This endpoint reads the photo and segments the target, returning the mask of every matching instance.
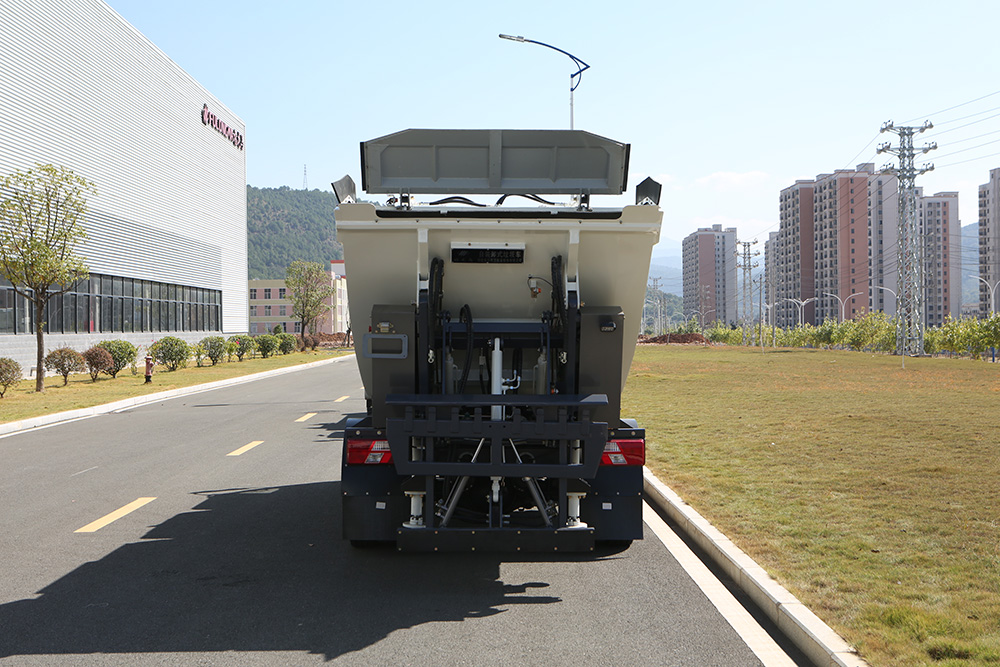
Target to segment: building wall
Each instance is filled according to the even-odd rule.
[[[34,163],[51,163],[65,167],[95,183],[98,194],[89,200],[89,213],[83,224],[90,238],[79,248],[92,273],[220,293],[221,317],[217,326],[225,335],[247,331],[245,126],[242,121],[101,0],[5,0],[0,6],[0,128],[0,174],[31,167]],[[101,332],[107,334],[149,342],[147,332]],[[57,339],[78,348],[86,344],[86,339],[60,335]],[[192,339],[207,335],[204,331],[184,335]],[[221,124],[219,118],[230,130],[225,137]]]
[[[706,325],[718,320],[728,324],[737,322],[736,301],[736,258],[735,254],[736,232],[735,228],[722,229],[720,224],[710,228],[702,228],[686,237],[682,243],[684,308],[687,318],[699,310]]]
[[[1000,167],[990,170],[988,183],[979,186],[979,276],[993,287],[1000,281]],[[1000,298],[993,293],[995,303],[990,302],[991,293],[989,288],[979,280],[980,296],[980,313],[986,315],[1000,308]],[[994,287],[995,292],[1000,290]]]
[[[281,324],[284,332],[297,334],[301,333],[301,323],[294,314],[290,296],[283,279],[248,280],[249,300],[249,333],[255,335],[270,333],[276,325]],[[344,333],[348,330],[349,324],[346,278],[343,259],[330,262],[330,282],[334,292],[326,302],[330,309],[317,322],[316,331],[322,333]]]
[[[958,214],[958,192],[943,192],[930,196],[918,196],[918,220],[921,236],[925,241],[923,247],[923,272],[926,288],[924,296],[925,321],[927,326],[941,326],[947,317],[959,318],[961,313],[961,226]]]

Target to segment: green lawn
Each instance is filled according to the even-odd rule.
[[[68,385],[64,386],[62,376],[46,377],[44,393],[35,393],[35,378],[23,380],[9,389],[0,401],[0,423],[15,421],[37,416],[99,405],[137,396],[247,375],[259,372],[303,364],[349,353],[350,351],[333,351],[320,349],[314,352],[298,352],[261,359],[226,362],[213,366],[206,360],[207,366],[198,367],[191,361],[188,367],[169,372],[157,367],[150,385],[144,384],[143,367],[141,363],[135,375],[127,367],[114,378],[101,374],[94,383],[88,374],[70,375]]]
[[[1000,665],[1000,383],[1000,365],[957,359],[908,359],[903,370],[898,357],[839,351],[785,350],[691,346],[639,346],[623,398],[622,415],[636,417],[646,429],[648,467],[857,648],[874,665]]]

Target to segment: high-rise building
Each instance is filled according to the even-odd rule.
[[[959,223],[958,192],[943,192],[928,196],[922,196],[922,189],[918,188],[918,228],[922,239],[923,269],[925,326],[941,326],[948,315],[958,318],[961,311],[962,264],[961,249],[961,227]]]
[[[683,300],[685,315],[689,317],[694,314],[707,325],[717,320],[727,324],[737,322],[736,228],[723,229],[718,223],[710,228],[701,228],[686,237],[682,244],[683,272]]]
[[[979,186],[979,276],[990,285],[979,282],[980,306],[979,310],[982,315],[989,315],[997,310],[996,295],[990,292],[1000,291],[996,286],[1000,278],[1000,168],[990,169],[989,182]],[[990,303],[992,295],[995,303]]]
[[[799,307],[793,300],[805,301],[814,297],[814,191],[815,181],[801,180],[781,191],[779,199],[779,224],[778,240],[773,249],[773,254],[765,251],[765,268],[774,275],[774,304],[775,322],[782,327],[794,326],[798,323]],[[815,321],[815,303],[811,301],[802,308],[803,323]]]
[[[895,316],[898,290],[898,229],[899,221],[898,178],[876,172],[872,164],[865,163],[852,170],[840,170],[817,176],[815,180],[801,180],[781,191],[779,201],[780,228],[775,241],[769,244],[765,260],[767,273],[774,286],[771,298],[778,326],[796,326],[801,305],[803,323],[819,324],[827,320],[851,319],[871,310]],[[939,326],[948,315],[959,317],[961,292],[960,224],[958,217],[958,193],[946,192],[924,197],[918,188],[918,223],[923,241],[925,326]],[[981,187],[980,196],[981,212],[989,195]]]

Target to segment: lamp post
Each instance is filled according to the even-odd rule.
[[[802,325],[804,306],[811,302],[816,301],[818,297],[811,297],[805,300],[801,300],[794,298],[782,298],[782,300],[794,303],[798,306],[798,326],[801,327]]]
[[[843,322],[844,318],[845,304],[855,297],[866,293],[860,293],[855,293],[849,296],[846,300],[842,299],[837,295],[832,293],[824,293],[824,295],[831,296],[837,299],[840,305],[840,318],[838,322],[839,323]]]
[[[889,288],[880,286],[872,286],[876,289],[878,289],[886,291],[893,295],[894,299],[898,301],[898,297],[896,292]],[[883,311],[884,313],[884,308]]]
[[[1000,286],[1000,281],[992,285],[985,279],[979,276],[970,274],[969,277],[973,277],[985,284],[989,290],[990,298],[990,314],[992,317],[995,313],[995,301],[994,296],[997,286]]]
[[[715,309],[710,309],[706,311],[697,310],[687,311],[694,314],[698,314],[700,319],[700,328],[704,330],[704,317],[710,313],[715,312]]]
[[[545,43],[529,39],[522,36],[516,36],[500,34],[500,38],[518,42],[536,44],[556,51],[565,55],[570,58],[578,69],[570,75],[570,130],[574,129],[574,92],[579,85],[582,78],[582,73],[590,67],[587,63],[566,51]]]

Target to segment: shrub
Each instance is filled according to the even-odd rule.
[[[2,398],[9,387],[17,384],[23,377],[22,369],[19,363],[10,358],[4,357],[0,359],[0,398]]]
[[[102,372],[106,372],[113,366],[114,362],[112,356],[104,347],[98,346],[93,346],[85,352],[83,354],[92,381],[96,382],[98,375]]]
[[[227,343],[225,339],[220,336],[209,336],[201,340],[200,345],[204,348],[206,356],[210,359],[213,365],[218,364],[227,353]]]
[[[271,333],[276,336],[279,336],[284,333],[283,327],[280,323],[276,325],[272,329]]]
[[[70,348],[61,348],[50,351],[44,359],[44,365],[47,370],[54,371],[63,376],[64,380],[64,386],[68,385],[68,375],[72,373],[79,373],[86,370],[86,363],[83,356],[78,352]]]
[[[169,371],[173,371],[185,364],[191,355],[191,347],[185,340],[172,336],[165,336],[153,344],[150,348],[150,353],[156,362],[165,366]]]
[[[257,347],[263,358],[267,358],[277,350],[279,345],[279,340],[277,336],[270,334],[267,334],[256,337]]]
[[[279,352],[286,355],[289,354],[297,349],[297,339],[293,334],[283,333],[279,337]]]
[[[239,361],[243,361],[241,360],[256,347],[254,341],[249,335],[235,335],[229,338],[229,341],[235,345],[234,353]]]
[[[205,360],[207,357],[207,352],[203,344],[200,342],[191,346],[190,346],[192,353],[195,358],[197,367],[203,367]]]
[[[301,350],[304,351],[313,346],[313,338],[308,334],[302,334],[300,339],[301,343]]]
[[[118,372],[132,364],[136,360],[137,349],[134,345],[127,341],[123,340],[105,340],[97,344],[108,351],[112,358],[113,363],[110,368],[103,371],[115,378]]]

